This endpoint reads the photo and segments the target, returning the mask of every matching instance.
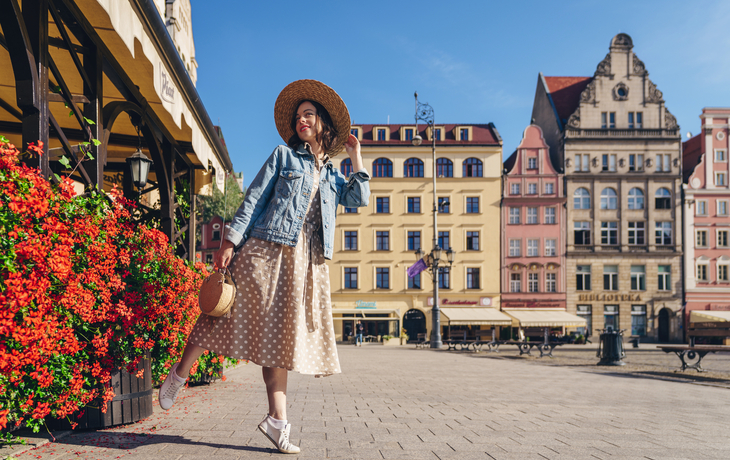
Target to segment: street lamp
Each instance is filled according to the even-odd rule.
[[[441,262],[442,253],[444,249],[439,246],[438,241],[437,215],[439,211],[439,206],[436,188],[437,167],[436,163],[434,113],[433,109],[429,104],[419,103],[417,91],[415,94],[414,92],[416,113],[415,111],[416,133],[412,140],[414,146],[422,145],[423,139],[418,132],[418,120],[425,121],[430,129],[432,140],[433,180],[433,248],[429,255],[429,259],[430,265],[429,269],[433,282],[433,293],[434,304],[432,308],[432,331],[430,341],[431,348],[441,348],[442,346],[438,285],[439,281],[439,264],[445,267],[445,263]],[[451,248],[446,248],[446,252],[449,268],[452,266],[455,253]],[[419,248],[415,254],[418,261],[423,258],[424,254],[423,249]]]

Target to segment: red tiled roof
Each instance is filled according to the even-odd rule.
[[[500,145],[501,140],[495,126],[491,123],[487,124],[468,124],[451,124],[437,125],[437,127],[443,126],[445,132],[441,140],[436,141],[437,145]],[[354,125],[362,128],[362,137],[361,144],[370,146],[387,145],[410,144],[412,141],[400,139],[400,126],[413,127],[413,124],[364,124],[362,125]],[[457,140],[454,135],[453,130],[457,126],[472,127],[472,133],[473,139],[470,141],[465,141]],[[390,141],[381,141],[373,140],[373,127],[390,127]],[[426,133],[427,126],[423,124],[418,124],[418,133],[424,138],[424,144],[429,143]]]
[[[559,117],[562,124],[564,124],[570,116],[578,107],[581,93],[593,79],[593,77],[544,77],[546,83]]]
[[[695,168],[699,163],[702,153],[701,138],[699,134],[682,143],[683,150],[682,157],[682,166],[684,183],[686,183],[694,171]]]

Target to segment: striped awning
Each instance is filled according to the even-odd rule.
[[[519,327],[586,327],[587,323],[585,319],[575,315],[562,311],[553,310],[533,311],[506,310],[505,312],[513,319],[513,325]]]
[[[472,307],[440,307],[441,316],[441,321],[445,324],[452,326],[473,325],[511,326],[511,318],[494,308]]]
[[[690,323],[709,322],[730,322],[730,311],[707,311],[705,310],[701,311],[695,310],[690,311]]]

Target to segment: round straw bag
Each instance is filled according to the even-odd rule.
[[[203,314],[215,317],[220,317],[229,314],[235,298],[237,288],[229,272],[221,270],[213,273],[204,280],[199,291],[199,306]]]

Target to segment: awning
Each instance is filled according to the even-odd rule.
[[[694,310],[690,312],[690,322],[730,322],[730,311],[700,311]]]
[[[541,311],[525,311],[507,310],[506,313],[513,318],[513,325],[520,327],[586,327],[587,323],[585,319],[575,315],[562,311],[553,311],[549,310]]]
[[[354,320],[377,321],[393,321],[400,320],[400,309],[387,309],[367,308],[357,309],[335,308],[332,311],[334,321]],[[390,316],[369,317],[368,314],[376,314],[381,315],[386,314]],[[349,317],[335,316],[345,314],[356,315],[353,317]]]
[[[442,322],[451,326],[472,325],[511,326],[511,318],[494,308],[470,307],[440,307],[441,317]]]

